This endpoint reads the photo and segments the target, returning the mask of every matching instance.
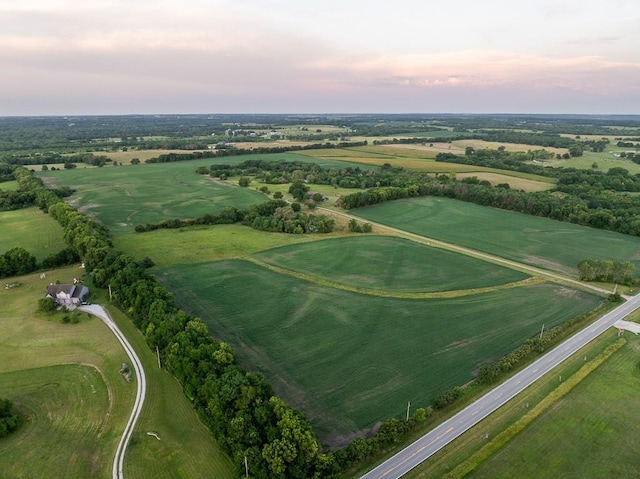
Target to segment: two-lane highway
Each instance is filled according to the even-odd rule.
[[[632,298],[573,336],[497,387],[401,451],[366,474],[361,479],[398,479],[437,452],[463,433],[489,415],[552,369],[605,331],[617,321],[622,319],[640,307],[640,295]]]

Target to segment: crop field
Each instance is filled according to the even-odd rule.
[[[632,236],[491,208],[446,198],[434,197],[424,197],[408,200],[400,200],[349,212],[363,218],[429,237],[457,244],[506,258],[564,273],[576,274],[578,262],[586,258],[625,261],[633,261],[636,265],[636,274],[640,273],[640,239]]]
[[[129,383],[119,374],[121,364],[128,361],[126,354],[113,334],[100,320],[83,314],[79,324],[62,324],[58,318],[36,313],[37,301],[44,296],[45,286],[51,281],[68,282],[79,273],[74,267],[47,272],[47,280],[41,280],[37,274],[15,278],[21,285],[8,290],[0,289],[0,322],[4,328],[0,345],[0,397],[8,397],[27,420],[16,432],[0,441],[0,469],[2,477],[88,477],[111,478],[111,467],[116,446],[132,407],[136,389],[135,380]],[[147,375],[148,398],[133,437],[133,444],[125,459],[125,474],[133,479],[153,477],[174,478],[179,470],[188,477],[235,478],[230,461],[222,455],[207,429],[200,421],[175,379],[167,373],[158,369],[156,359],[130,321],[115,309],[111,314],[139,354]],[[160,440],[147,435],[147,430],[158,433]],[[93,296],[94,303],[104,298]]]
[[[269,154],[207,159],[181,162],[131,166],[78,169],[41,173],[47,183],[75,188],[77,192],[71,197],[71,203],[85,213],[96,217],[114,234],[133,231],[136,224],[156,223],[165,219],[196,217],[209,213],[214,214],[227,206],[243,208],[266,201],[267,196],[250,188],[241,188],[214,181],[210,177],[196,174],[195,170],[200,166],[208,167],[215,163],[236,164],[249,159],[287,160],[312,161],[321,165],[343,168],[350,165],[329,160],[314,160],[306,156],[291,154]]]
[[[488,172],[463,173],[456,173],[456,179],[461,179],[475,176],[480,180],[487,180],[494,186],[498,184],[507,183],[513,189],[518,189],[530,192],[549,190],[554,187],[554,183],[527,179],[499,173]]]
[[[514,438],[476,470],[467,477],[474,478],[497,478],[526,477],[547,478],[570,477],[638,477],[638,451],[640,447],[640,424],[637,417],[640,401],[637,393],[640,380],[638,361],[640,350],[640,341],[628,333],[629,342],[586,378],[565,397],[533,422],[525,431]]]
[[[14,247],[19,246],[30,252],[40,261],[49,255],[58,252],[66,247],[63,238],[62,228],[57,222],[37,208],[33,207],[19,210],[0,212],[0,254]]]
[[[547,328],[593,309],[600,300],[594,296],[552,284],[540,284],[446,299],[393,299],[355,293],[280,274],[247,261],[229,260],[218,262],[176,266],[158,271],[158,277],[174,294],[181,307],[203,319],[214,336],[232,344],[240,361],[251,370],[260,370],[284,399],[308,416],[321,440],[327,444],[339,444],[345,436],[370,427],[379,421],[402,416],[409,400],[416,407],[428,405],[439,393],[473,379],[473,371],[489,359],[499,357],[539,331],[544,322]],[[372,270],[386,266],[371,263]]]
[[[445,291],[489,287],[524,280],[528,275],[466,256],[416,243],[405,239],[387,236],[355,236],[280,247],[267,250],[253,256],[261,261],[291,270],[300,272],[334,282],[366,289],[399,292]],[[475,271],[469,276],[468,271]]]
[[[494,142],[476,139],[469,139],[465,140],[455,140],[451,143],[463,150],[467,147],[472,147],[475,149],[497,149],[502,146],[507,151],[513,152],[517,151],[526,152],[530,150],[539,150],[544,149],[555,154],[563,154],[569,151],[567,148],[544,147],[539,145],[533,145],[518,143]]]
[[[429,173],[461,173],[475,175],[479,173],[494,174],[505,176],[509,183],[516,181],[510,178],[520,178],[531,181],[525,184],[533,191],[550,188],[551,184],[555,183],[556,179],[526,173],[488,168],[479,166],[442,162],[437,162],[433,159],[436,155],[426,154],[412,145],[379,145],[345,149],[327,150],[311,150],[302,153],[317,158],[322,157],[333,160],[379,166],[386,164],[411,170],[423,171]]]

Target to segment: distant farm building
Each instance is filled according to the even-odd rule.
[[[86,286],[79,284],[73,284],[69,285],[61,284],[52,284],[47,287],[47,297],[54,298],[57,304],[66,306],[73,305],[77,305],[83,302],[89,291]]]

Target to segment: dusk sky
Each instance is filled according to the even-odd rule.
[[[422,0],[325,0],[318,2],[286,0],[1,0],[0,5],[0,115],[128,114],[133,113],[353,113],[367,112],[414,113],[461,112],[498,113],[611,113],[640,114],[640,0],[460,0],[429,2]]]

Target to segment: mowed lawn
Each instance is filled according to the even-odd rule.
[[[242,209],[271,199],[252,188],[243,188],[215,181],[207,175],[196,174],[195,170],[200,166],[208,167],[214,164],[236,164],[250,159],[273,161],[279,160],[313,162],[325,167],[363,166],[322,159],[316,160],[307,156],[285,153],[281,154],[249,155],[168,163],[132,165],[120,167],[82,168],[39,173],[45,182],[59,187],[67,186],[78,190],[68,201],[88,215],[95,216],[113,233],[132,232],[137,224],[155,223],[169,219],[198,217],[207,214],[215,214],[225,207],[232,206]]]
[[[499,256],[551,270],[571,274],[577,274],[577,264],[585,258],[635,262],[636,274],[640,274],[640,238],[582,226],[473,204],[452,199],[436,197],[423,197],[414,199],[393,201],[370,207],[350,211],[350,213],[366,219],[429,237],[457,244]]]
[[[0,254],[12,248],[19,246],[30,252],[40,261],[51,254],[55,254],[66,247],[63,238],[62,228],[57,222],[37,208],[28,208],[17,210],[0,212]]]
[[[59,317],[36,313],[37,301],[44,296],[46,285],[51,281],[68,282],[79,273],[77,268],[66,268],[48,272],[45,281],[36,274],[15,278],[22,285],[7,290],[0,287],[0,322],[3,332],[0,336],[0,397],[10,399],[26,421],[16,432],[0,440],[0,477],[21,478],[62,477],[85,478],[111,478],[115,451],[133,406],[136,389],[136,377],[128,383],[119,372],[122,363],[130,361],[116,337],[99,319],[82,314],[79,324],[62,324]],[[147,378],[147,398],[125,458],[124,473],[131,479],[190,477],[212,477],[230,479],[237,476],[231,463],[222,453],[185,396],[180,386],[170,374],[158,368],[156,358],[130,320],[114,309],[109,311],[140,356]],[[99,302],[101,297],[94,290],[92,301]],[[159,440],[146,432],[158,433]]]
[[[250,370],[261,371],[284,399],[307,414],[324,444],[336,444],[342,436],[371,427],[377,422],[404,415],[408,400],[414,407],[427,406],[439,393],[472,380],[474,371],[486,361],[506,354],[527,338],[538,333],[543,324],[550,327],[594,308],[600,302],[597,297],[556,285],[544,284],[454,298],[425,300],[389,299],[329,288],[280,274],[241,259],[166,268],[158,272],[159,279],[173,292],[180,306],[206,322],[213,336],[233,344],[240,361]]]
[[[254,255],[260,261],[325,279],[337,283],[361,288],[400,292],[431,292],[489,287],[526,279],[529,275],[460,254],[428,246],[397,237],[371,235],[340,238],[286,246],[270,249]]]
[[[626,332],[629,342],[579,384],[574,390],[547,411],[468,477],[473,478],[499,478],[530,477],[555,479],[561,477],[618,478],[639,477],[640,424],[638,420],[640,376],[638,361],[640,354],[640,341]]]

